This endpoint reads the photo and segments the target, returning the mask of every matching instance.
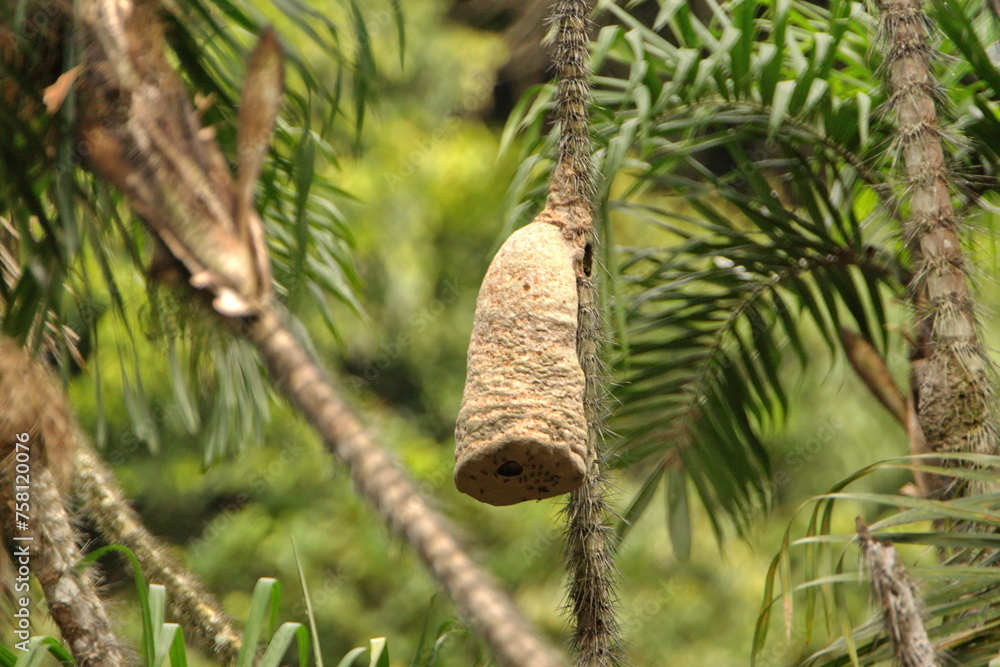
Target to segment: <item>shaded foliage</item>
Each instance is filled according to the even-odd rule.
[[[66,17],[67,6],[29,7],[10,19],[4,45],[33,55],[25,62],[15,57],[2,59],[3,73],[19,85],[18,94],[36,102],[30,115],[8,106],[4,118],[18,120],[0,142],[0,211],[4,252],[0,298],[4,303],[2,332],[38,348],[45,332],[72,330],[76,334],[48,335],[50,354],[65,367],[84,363],[83,354],[96,347],[97,320],[106,316],[115,318],[122,358],[121,377],[130,419],[152,449],[159,447],[158,426],[144,387],[149,381],[139,364],[138,335],[148,335],[166,344],[175,399],[190,432],[202,436],[208,461],[255,439],[268,413],[268,389],[255,362],[241,343],[217,337],[186,310],[175,295],[146,281],[148,307],[135,308],[136,287],[117,261],[120,256],[144,273],[152,255],[151,243],[110,187],[74,167],[87,159],[87,145],[73,136],[75,113],[72,93],[53,115],[41,111],[42,88],[79,60],[70,40],[59,40]],[[275,2],[278,15],[293,25],[282,45],[297,85],[289,88],[269,158],[265,163],[257,205],[265,222],[274,278],[293,311],[304,304],[318,309],[335,334],[330,302],[339,299],[360,313],[359,280],[352,263],[352,240],[341,206],[348,196],[330,179],[314,176],[337,165],[335,144],[358,136],[374,96],[375,60],[364,12],[356,2],[342,2],[343,16],[333,19],[296,0]],[[165,38],[207,125],[212,126],[225,153],[235,165],[237,101],[247,50],[265,24],[265,16],[243,4],[222,0],[177,0],[164,6]],[[402,49],[404,38],[401,5],[388,1]],[[101,416],[96,439],[103,445],[107,427]],[[327,64],[322,72],[312,60],[319,52]],[[97,375],[99,399],[104,383]],[[55,144],[54,156],[45,150]],[[99,375],[100,364],[90,366]]]

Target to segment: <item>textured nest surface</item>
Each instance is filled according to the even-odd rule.
[[[563,494],[578,487],[586,470],[586,424],[583,402],[585,379],[577,354],[577,289],[571,249],[559,227],[541,218],[514,233],[501,248],[488,269],[479,294],[469,350],[467,380],[456,431],[456,484],[459,490],[496,506]]]

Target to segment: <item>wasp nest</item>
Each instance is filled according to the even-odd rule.
[[[577,353],[577,324],[578,296],[571,249],[559,227],[543,216],[511,235],[493,259],[479,292],[468,356],[468,370],[463,400],[457,421],[455,482],[458,490],[492,505],[506,505],[563,494],[578,488],[587,469],[587,427],[583,404],[585,377]]]

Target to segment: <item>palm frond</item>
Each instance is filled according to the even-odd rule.
[[[770,464],[761,434],[779,424],[790,406],[781,371],[782,359],[792,351],[804,365],[808,360],[802,329],[808,319],[834,350],[838,331],[847,318],[869,339],[886,346],[884,288],[896,289],[898,268],[892,255],[864,243],[859,232],[861,222],[849,213],[818,227],[814,218],[800,217],[777,204],[769,207],[755,204],[761,200],[715,180],[721,201],[697,198],[687,200],[698,215],[686,217],[630,203],[618,209],[654,216],[674,244],[665,249],[623,249],[627,260],[621,269],[629,354],[620,363],[623,381],[617,395],[622,405],[612,425],[624,438],[617,465],[658,462],[649,475],[659,475],[678,461],[708,507],[734,519],[741,528],[769,505],[771,479]],[[834,212],[844,210],[815,191],[808,193],[813,209]],[[717,532],[723,532],[716,512],[710,512]]]
[[[828,666],[850,664],[864,665],[889,664],[893,651],[882,628],[878,612],[860,625],[853,620],[847,598],[865,594],[865,579],[853,570],[855,534],[834,534],[831,526],[842,523],[835,514],[845,502],[852,513],[862,512],[879,519],[871,524],[872,535],[897,545],[914,545],[906,554],[920,554],[908,568],[911,577],[924,584],[919,590],[923,598],[925,626],[943,664],[988,665],[1000,650],[1000,573],[996,567],[999,538],[994,531],[1000,525],[999,494],[993,493],[946,501],[849,491],[849,487],[860,480],[901,469],[955,475],[970,481],[996,477],[984,470],[1000,462],[1000,456],[966,454],[901,457],[879,462],[864,468],[808,503],[812,508],[806,536],[794,541],[787,531],[784,545],[771,564],[754,642],[754,659],[765,650],[774,604],[784,602],[785,610],[792,608],[791,599],[801,599],[802,619],[794,627],[806,629],[803,636],[807,644],[820,625],[820,614],[826,615],[826,627],[840,628],[844,636],[812,654],[803,664]],[[779,586],[778,575],[792,560],[804,562],[803,583],[793,584],[787,578],[779,595],[773,593]],[[963,468],[933,465],[943,457],[963,462]],[[991,532],[969,531],[969,526],[978,526]]]
[[[833,350],[839,345],[838,327],[848,320],[881,350],[888,344],[886,296],[899,291],[903,272],[895,248],[882,246],[886,177],[874,160],[890,128],[869,113],[884,101],[872,95],[865,14],[856,3],[834,1],[826,7],[803,1],[763,3],[733,2],[702,22],[688,4],[663,0],[654,27],[646,27],[614,3],[601,3],[616,20],[595,39],[595,69],[628,74],[595,77],[599,110],[595,128],[603,183],[604,238],[615,238],[623,226],[654,247],[605,248],[604,263],[611,273],[612,308],[620,351],[621,407],[611,427],[623,436],[617,465],[641,467],[647,480],[625,518],[636,521],[659,477],[674,469],[691,479],[721,536],[728,519],[741,529],[770,502],[770,466],[763,438],[767,428],[780,424],[790,405],[779,371],[788,351],[807,362],[802,326],[809,320]],[[545,153],[552,138],[537,130],[548,106],[544,88],[517,109],[508,126],[508,136],[520,129],[527,137],[524,166],[512,187],[510,201],[519,203],[540,193],[536,155]]]

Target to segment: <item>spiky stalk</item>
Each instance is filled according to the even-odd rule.
[[[73,533],[71,524],[63,527],[62,497],[73,491],[82,503],[80,514],[90,519],[106,542],[127,547],[137,558],[147,579],[167,586],[170,592],[168,599],[172,613],[194,634],[189,635],[208,655],[216,655],[226,664],[234,662],[241,644],[241,636],[231,618],[221,610],[221,606],[190,573],[174,561],[165,548],[145,527],[125,496],[113,474],[87,444],[60,384],[42,363],[35,360],[13,340],[0,337],[0,403],[4,408],[0,413],[0,460],[15,461],[17,434],[28,433],[30,446],[22,445],[23,452],[30,452],[31,474],[41,480],[41,469],[47,472],[46,478],[55,482],[52,489],[44,488],[38,491],[39,497],[56,495],[47,499],[48,535],[57,535],[52,544],[63,556],[40,553],[51,547],[37,543],[33,550],[39,552],[39,561],[71,562],[80,557],[74,541],[67,541]],[[82,623],[94,624],[95,613],[84,610]],[[74,585],[84,587],[90,582],[82,572]],[[0,496],[13,486],[2,486]],[[88,600],[84,591],[80,601]]]
[[[553,176],[552,191],[566,197],[575,203],[590,207],[593,185],[589,117],[592,96],[590,80],[589,27],[589,0],[556,0],[553,6],[552,19],[555,40],[553,57],[558,77],[556,119],[559,124],[559,135],[556,164]]]
[[[911,382],[916,415],[928,452],[998,453],[996,428],[991,412],[993,393],[989,376],[990,362],[977,335],[974,298],[969,289],[967,260],[961,244],[962,222],[951,202],[950,172],[936,108],[941,96],[931,68],[935,53],[930,40],[932,27],[918,0],[878,0],[880,41],[885,55],[883,66],[889,89],[888,105],[895,113],[897,125],[896,152],[904,164],[905,194],[910,209],[903,231],[914,262],[913,277],[908,288],[914,312],[916,349],[912,353]],[[945,498],[984,490],[960,484],[955,478],[934,475],[929,482],[928,495]]]
[[[574,623],[572,644],[578,665],[591,667],[621,664],[621,633],[617,619],[619,574],[615,562],[615,534],[607,520],[611,512],[606,499],[607,488],[604,478],[602,448],[605,422],[604,405],[605,396],[604,369],[599,354],[601,327],[596,288],[592,277],[579,282],[580,299],[578,351],[585,374],[585,411],[588,423],[588,444],[592,458],[591,467],[580,488],[573,492],[566,507],[567,521],[566,553],[569,566],[568,599]]]
[[[549,197],[549,206],[563,212],[570,222],[565,231],[583,251],[577,274],[578,302],[578,354],[585,377],[584,399],[590,467],[580,488],[572,492],[565,510],[567,521],[565,548],[569,571],[568,598],[574,626],[572,642],[577,664],[590,667],[620,664],[621,635],[616,615],[618,605],[617,590],[619,576],[614,561],[614,534],[608,523],[609,510],[602,468],[602,446],[605,422],[606,377],[600,357],[602,330],[593,260],[597,240],[593,223],[594,210],[589,117],[591,103],[589,37],[589,3],[585,0],[557,0],[552,8],[555,36],[554,57],[558,78],[556,118],[559,126],[558,152]]]
[[[64,643],[73,655],[78,667],[114,667],[128,663],[124,647],[116,636],[109,616],[97,593],[92,568],[79,568],[84,553],[78,548],[77,533],[66,510],[52,474],[44,467],[38,466],[31,473],[31,510],[29,530],[17,530],[13,502],[5,492],[0,499],[0,512],[3,523],[15,538],[27,538],[31,541],[15,542],[15,564],[34,574],[44,592],[49,613],[56,624]],[[9,467],[0,472],[0,481],[5,489],[14,489],[15,476]]]

